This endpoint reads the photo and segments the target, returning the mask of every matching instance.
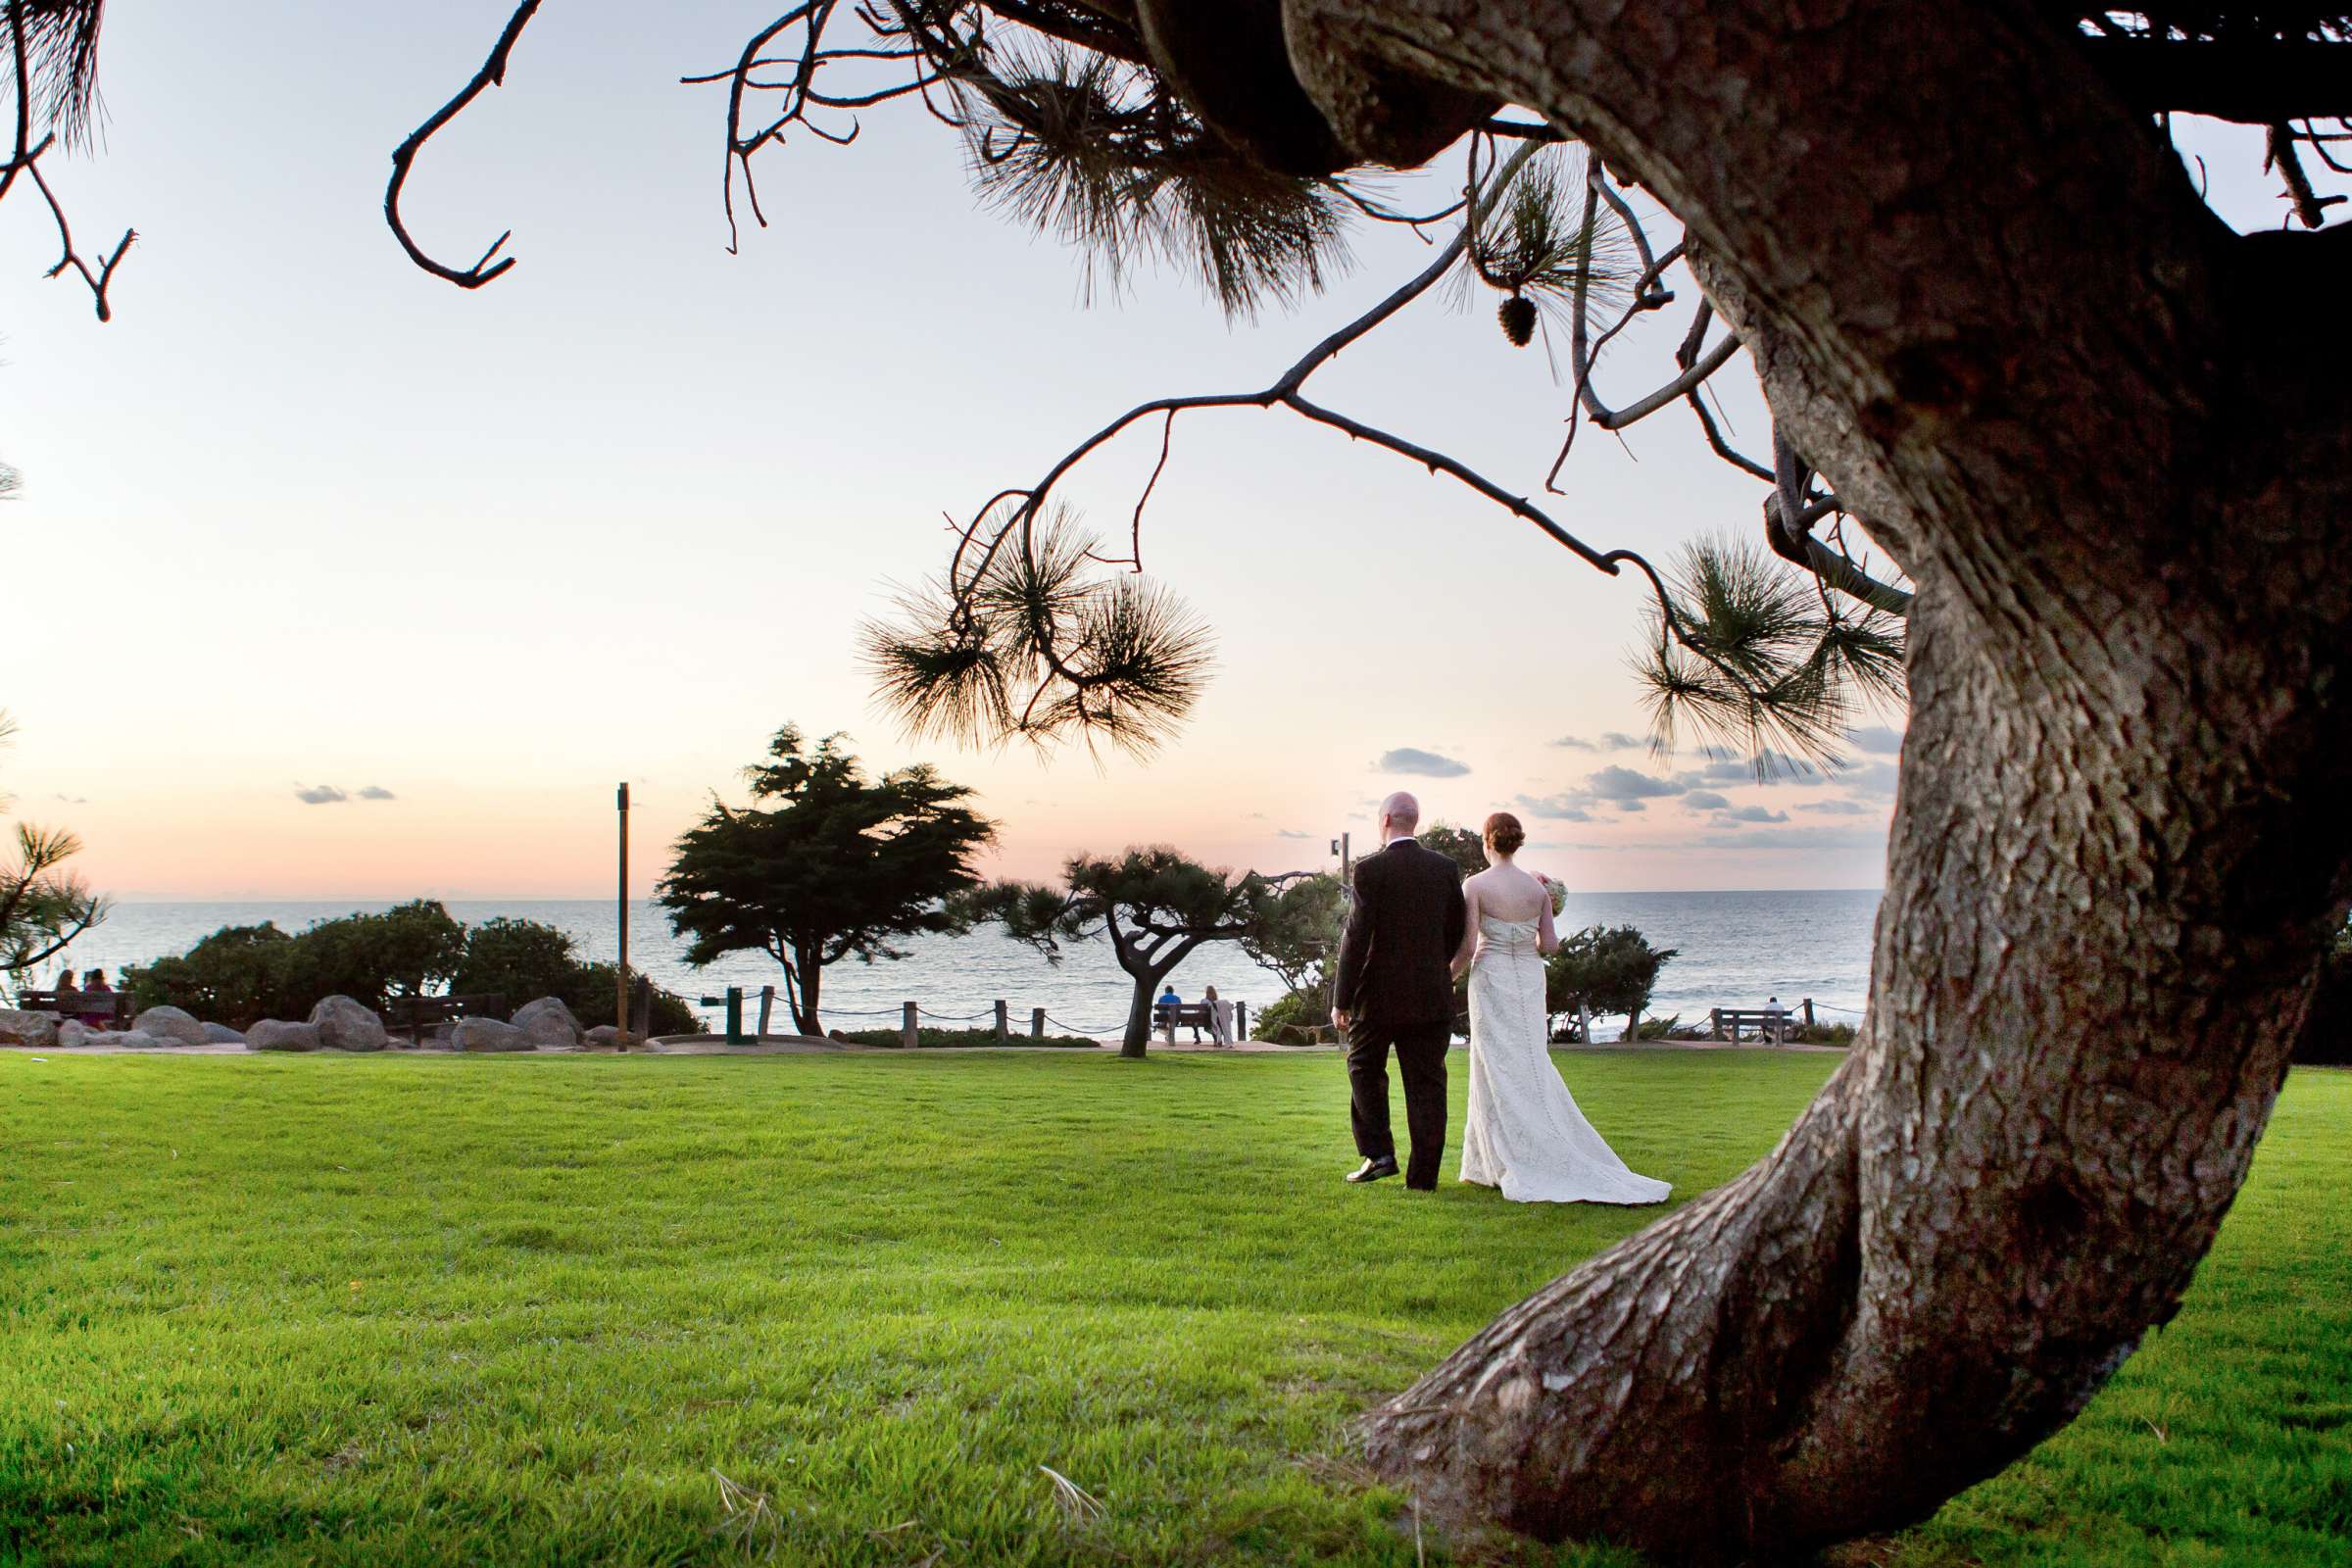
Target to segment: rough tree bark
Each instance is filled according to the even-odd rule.
[[[2342,683],[2352,600],[2337,549],[2352,508],[2346,324],[2322,280],[2352,268],[2345,234],[2232,236],[2205,211],[2172,152],[2029,5],[1914,0],[1283,0],[1293,68],[1355,152],[1377,156],[1384,127],[1355,125],[1367,78],[1403,72],[1528,106],[1585,137],[1684,220],[1712,295],[1756,355],[1780,425],[1874,524],[1920,589],[1910,620],[1912,705],[1863,1039],[1778,1150],[1751,1170],[1517,1305],[1367,1423],[1371,1459],[1432,1505],[1544,1537],[1607,1536],[1679,1560],[1737,1559],[1911,1523],[2064,1425],[2178,1302],[2248,1168],[2328,933],[2344,915],[2352,852]]]

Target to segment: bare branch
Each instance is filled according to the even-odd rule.
[[[462,288],[478,289],[515,265],[513,257],[494,260],[513,232],[503,232],[471,267],[460,271],[429,257],[410,234],[399,209],[401,194],[416,156],[425,143],[487,88],[502,83],[511,52],[542,0],[521,0],[511,16],[494,48],[471,80],[413,133],[392,154],[393,173],[387,186],[384,204],[386,220],[409,257],[417,267]]]

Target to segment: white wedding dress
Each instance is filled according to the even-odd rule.
[[[1508,921],[1483,914],[1469,984],[1471,1045],[1467,1119],[1459,1180],[1498,1188],[1509,1200],[1643,1204],[1663,1201],[1671,1184],[1633,1173],[1582,1113],[1547,1052],[1544,966],[1538,950],[1538,920]]]

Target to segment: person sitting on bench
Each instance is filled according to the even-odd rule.
[[[93,967],[84,977],[74,1016],[87,1027],[104,1029],[112,1027],[116,1020],[116,997],[106,979],[103,969]],[[59,1006],[60,1015],[66,1014],[67,1003],[62,984]]]
[[[1204,989],[1204,1002],[1210,1012],[1210,1034],[1213,1045],[1225,1048],[1233,1047],[1233,1003],[1219,998],[1216,988],[1211,986]]]

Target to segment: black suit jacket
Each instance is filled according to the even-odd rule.
[[[1454,1016],[1449,963],[1461,945],[1467,917],[1459,868],[1454,861],[1410,840],[1398,840],[1355,865],[1353,900],[1342,943],[1333,1005],[1389,1029],[1431,1024]]]

